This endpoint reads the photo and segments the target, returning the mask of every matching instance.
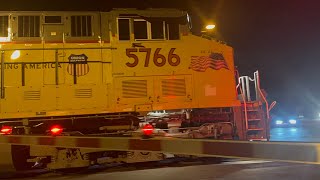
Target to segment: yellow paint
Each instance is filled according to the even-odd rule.
[[[156,41],[138,42],[146,48],[150,48],[149,64],[145,62],[147,53],[141,48],[135,48],[138,52],[130,53],[137,56],[140,62],[134,67],[128,67],[125,63],[132,63],[133,59],[126,56],[126,49],[132,49],[132,42],[119,42],[112,36],[111,43],[101,43],[80,44],[76,43],[68,44],[35,44],[28,46],[21,44],[9,44],[3,45],[6,65],[5,72],[5,98],[0,100],[0,115],[3,119],[42,116],[56,116],[82,114],[96,114],[110,112],[134,111],[139,107],[144,107],[143,110],[151,108],[151,110],[174,109],[239,106],[240,104],[236,97],[234,73],[233,49],[226,45],[191,35],[187,35],[180,40],[170,41]],[[204,72],[198,72],[189,68],[192,56],[208,56],[212,53],[222,53],[229,69],[214,70],[209,68]],[[68,57],[73,54],[78,55],[85,54],[88,58],[88,70],[81,75],[77,75],[77,85],[74,84],[74,77],[70,72],[70,66]],[[158,54],[163,55],[166,61],[162,67],[155,66],[154,55],[158,47]],[[167,61],[170,51],[180,57],[180,64],[173,66]],[[56,71],[55,56],[56,50],[51,48],[63,48],[58,50],[58,85],[56,85]],[[10,59],[11,53],[17,49],[22,49],[19,58],[15,60]],[[24,71],[25,83],[22,87],[22,63],[26,63]],[[47,50],[30,50],[34,48],[43,48]],[[175,63],[177,59],[173,58],[171,64]],[[111,47],[117,49],[100,49]],[[161,59],[157,59],[159,64]]]

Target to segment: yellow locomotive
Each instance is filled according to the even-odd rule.
[[[48,134],[48,130],[56,124],[63,128],[63,133],[67,135],[80,134],[84,136],[136,130],[142,121],[167,129],[174,127],[177,132],[193,127],[200,127],[199,131],[190,133],[193,138],[209,137],[219,139],[263,140],[268,138],[267,128],[268,112],[263,109],[265,99],[261,98],[258,75],[255,80],[258,99],[254,101],[249,98],[248,78],[237,78],[233,57],[233,49],[225,44],[191,34],[190,29],[190,18],[186,12],[174,9],[114,9],[108,12],[0,12],[1,70],[1,84],[0,115],[3,127],[2,133],[23,134]],[[33,157],[42,156],[54,156],[33,149]],[[63,167],[52,165],[55,169]]]

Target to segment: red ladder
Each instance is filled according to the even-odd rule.
[[[243,116],[248,118],[244,118],[246,122],[245,121],[246,127],[246,135],[248,140],[264,141],[268,140],[268,136],[267,132],[268,128],[267,127],[267,123],[266,114],[264,110],[263,111],[262,103],[258,101],[255,102],[253,101],[250,102],[242,103]],[[246,105],[246,108],[243,107]]]
[[[273,102],[270,107],[264,93],[260,88],[260,84],[259,71],[255,71],[253,79],[248,76],[242,76],[237,78],[239,83],[236,88],[240,90],[242,109],[242,116],[244,120],[245,125],[246,139],[249,140],[258,140],[260,141],[265,140],[269,140],[269,112],[275,104],[275,102]],[[252,96],[250,90],[254,90],[255,96]],[[255,87],[251,88],[251,85],[252,81]]]

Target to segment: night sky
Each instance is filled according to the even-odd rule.
[[[249,74],[257,69],[260,70],[262,81],[262,87],[266,89],[269,99],[278,101],[278,105],[275,112],[280,113],[294,114],[300,111],[307,113],[313,114],[320,111],[320,84],[319,77],[320,73],[319,68],[320,62],[320,3],[312,0],[305,1],[297,0],[261,0],[257,1],[251,0],[239,0],[235,1],[229,0],[220,4],[215,16],[217,20],[219,31],[224,40],[234,47],[235,53],[235,61],[242,74]]]
[[[12,0],[1,5],[0,10],[80,10],[106,10],[112,7],[136,7],[140,8],[149,7],[175,7],[189,10],[190,14],[192,15],[195,33],[199,32],[201,26],[209,20],[215,21],[217,28],[217,34],[219,38],[234,48],[235,56],[235,62],[239,69],[241,74],[251,75],[256,70],[260,70],[262,87],[267,91],[270,102],[276,100],[278,104],[274,112],[281,113],[295,114],[299,111],[310,113],[320,112],[320,80],[318,80],[320,73],[319,67],[320,63],[320,3],[315,0],[204,0],[112,0],[16,0]]]

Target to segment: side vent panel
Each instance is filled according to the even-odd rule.
[[[24,100],[39,100],[41,99],[41,95],[40,91],[24,91]]]
[[[127,81],[122,81],[122,94],[123,98],[143,98],[147,97],[147,80],[125,80]]]
[[[164,79],[166,80],[162,80],[162,92],[163,96],[186,96],[186,86],[185,79]]]
[[[86,89],[75,89],[75,98],[92,98],[92,89],[90,88]]]

